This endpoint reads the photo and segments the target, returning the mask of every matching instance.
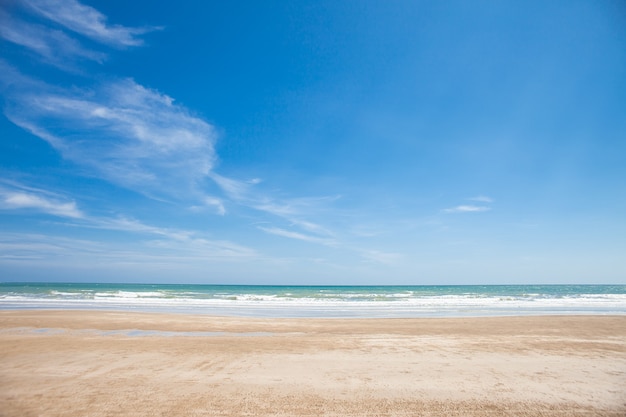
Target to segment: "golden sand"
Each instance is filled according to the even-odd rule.
[[[626,316],[582,316],[428,319],[265,319],[87,311],[0,311],[0,417],[65,416],[384,416],[626,416]]]

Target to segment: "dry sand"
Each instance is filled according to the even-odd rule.
[[[0,311],[0,416],[312,416],[626,416],[626,316],[583,316],[431,319],[258,319],[114,312]],[[214,335],[194,332],[223,332]]]

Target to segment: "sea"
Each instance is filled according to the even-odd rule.
[[[85,283],[0,283],[0,310],[33,309],[74,310],[108,310],[174,313],[248,317],[378,318],[463,317],[549,315],[626,315],[626,285],[487,285],[401,286],[295,286],[229,285],[143,284]]]

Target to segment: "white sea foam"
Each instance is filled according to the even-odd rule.
[[[2,308],[102,309],[183,312],[203,314],[302,317],[316,316],[329,317],[389,317],[454,316],[517,315],[544,314],[626,314],[626,295],[616,294],[597,295],[597,294],[555,298],[517,297],[477,297],[452,295],[405,298],[391,301],[321,299],[317,298],[291,298],[271,296],[242,295],[236,299],[220,298],[199,299],[186,297],[164,298],[154,294],[147,296],[121,292],[117,294],[96,295],[92,298],[44,298],[13,295],[2,297]]]
[[[138,291],[140,292],[132,291],[117,291],[115,292],[99,292],[95,293],[94,298],[122,298],[126,299],[139,298],[158,298],[166,296],[164,293],[157,291]]]
[[[571,288],[567,286],[519,287],[389,287],[257,287],[157,286],[103,285],[85,286],[66,284],[41,286],[11,286],[7,284],[4,291],[0,285],[0,309],[44,308],[49,309],[99,309],[174,312],[220,315],[276,317],[428,317],[560,314],[626,314],[626,289],[622,287],[581,287]]]

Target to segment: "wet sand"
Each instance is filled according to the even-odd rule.
[[[571,316],[429,319],[268,319],[87,311],[0,311],[0,416],[278,416],[626,416],[626,316]]]

